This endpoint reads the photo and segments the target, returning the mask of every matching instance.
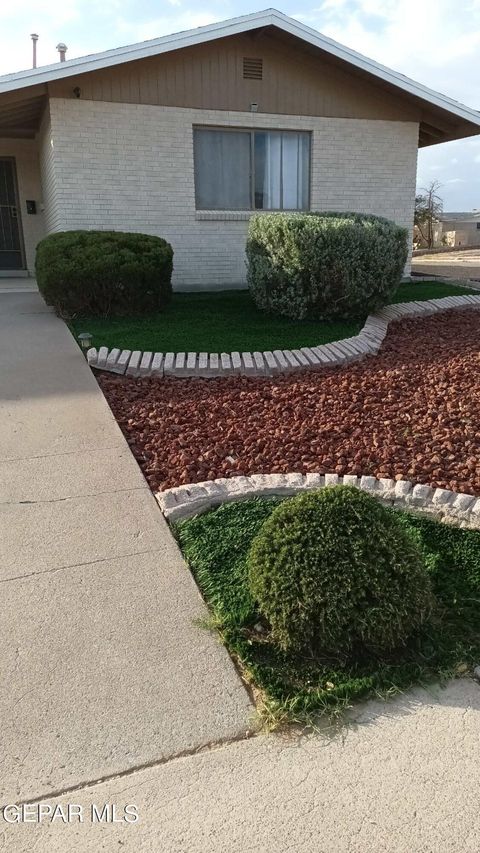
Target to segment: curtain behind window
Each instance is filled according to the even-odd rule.
[[[278,132],[255,132],[255,208],[260,209],[280,209],[282,205],[281,178],[282,148],[282,134]]]
[[[194,131],[194,150],[196,205],[197,209],[206,210],[239,210],[251,208],[251,198],[250,183],[251,137],[249,132],[230,132],[203,129]]]
[[[284,134],[282,140],[283,146],[282,169],[283,209],[305,209],[308,205],[308,184],[309,140],[305,134]]]
[[[308,209],[310,136],[306,133],[272,132],[255,132],[255,208],[260,209]]]

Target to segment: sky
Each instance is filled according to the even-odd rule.
[[[475,109],[480,109],[480,0],[325,0],[278,0],[277,8],[311,27],[367,56]],[[201,4],[188,0],[15,0],[0,0],[0,75],[31,67],[31,32],[39,33],[38,65],[48,64],[59,60],[55,45],[61,40],[68,45],[67,59],[199,26],[266,8],[269,0],[204,0]],[[465,211],[480,207],[480,137],[433,146],[419,151],[417,184],[420,189],[436,178],[439,182],[445,210]]]

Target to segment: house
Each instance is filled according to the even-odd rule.
[[[475,210],[470,212],[446,212],[440,217],[442,230],[442,240],[445,245],[455,247],[463,247],[467,246],[476,247],[480,246],[480,211]]]
[[[0,77],[0,267],[4,272],[33,273],[36,243],[46,234],[65,229],[112,229],[138,231],[165,236],[175,248],[174,287],[187,289],[239,286],[245,279],[244,247],[248,220],[252,212],[274,210],[348,210],[381,214],[412,230],[418,148],[480,133],[480,114],[358,54],[272,9],[186,32]]]

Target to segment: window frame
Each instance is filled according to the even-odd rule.
[[[194,176],[195,211],[216,213],[229,212],[269,213],[294,212],[307,212],[311,210],[312,148],[313,150],[312,140],[313,130],[276,128],[232,126],[210,125],[192,125],[192,144]],[[250,174],[249,178],[250,198],[250,207],[246,208],[206,208],[198,206],[195,163],[195,131],[215,131],[241,133],[250,134]],[[278,133],[308,136],[309,143],[308,160],[307,206],[300,208],[255,208],[255,133]],[[282,197],[283,195],[283,184],[282,186]]]

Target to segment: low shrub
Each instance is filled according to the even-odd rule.
[[[248,573],[251,592],[271,627],[272,639],[284,650],[318,649],[357,655],[365,650],[381,652],[402,645],[430,615],[433,602],[430,580],[422,550],[411,532],[387,509],[371,496],[352,487],[328,487],[318,492],[307,493],[279,505],[265,522],[253,541],[248,556]]]
[[[36,273],[39,289],[48,304],[54,307],[57,313],[63,317],[88,316],[99,316],[103,317],[137,315],[162,310],[171,298],[171,281],[173,253],[172,247],[162,238],[142,234],[111,231],[66,231],[50,235],[38,244],[36,258]]]
[[[247,282],[254,301],[259,308],[294,319],[362,319],[369,313],[387,304],[400,283],[407,258],[407,230],[388,220],[376,216],[351,213],[283,213],[255,215],[250,220],[247,241]]]
[[[380,654],[375,651],[355,658],[341,653],[326,654],[320,649],[318,654],[282,650],[273,642],[250,591],[248,580],[247,557],[253,540],[266,520],[281,502],[290,502],[292,498],[258,497],[223,505],[206,513],[174,523],[173,527],[183,552],[212,612],[210,627],[217,625],[224,642],[241,668],[246,681],[259,689],[266,723],[291,721],[312,723],[312,714],[336,714],[356,701],[380,694],[392,695],[416,685],[460,675],[473,670],[480,659],[480,625],[478,617],[478,602],[480,598],[480,532],[440,523],[428,516],[387,508],[388,512],[419,542],[426,556],[432,586],[437,604],[432,615],[404,646]]]

